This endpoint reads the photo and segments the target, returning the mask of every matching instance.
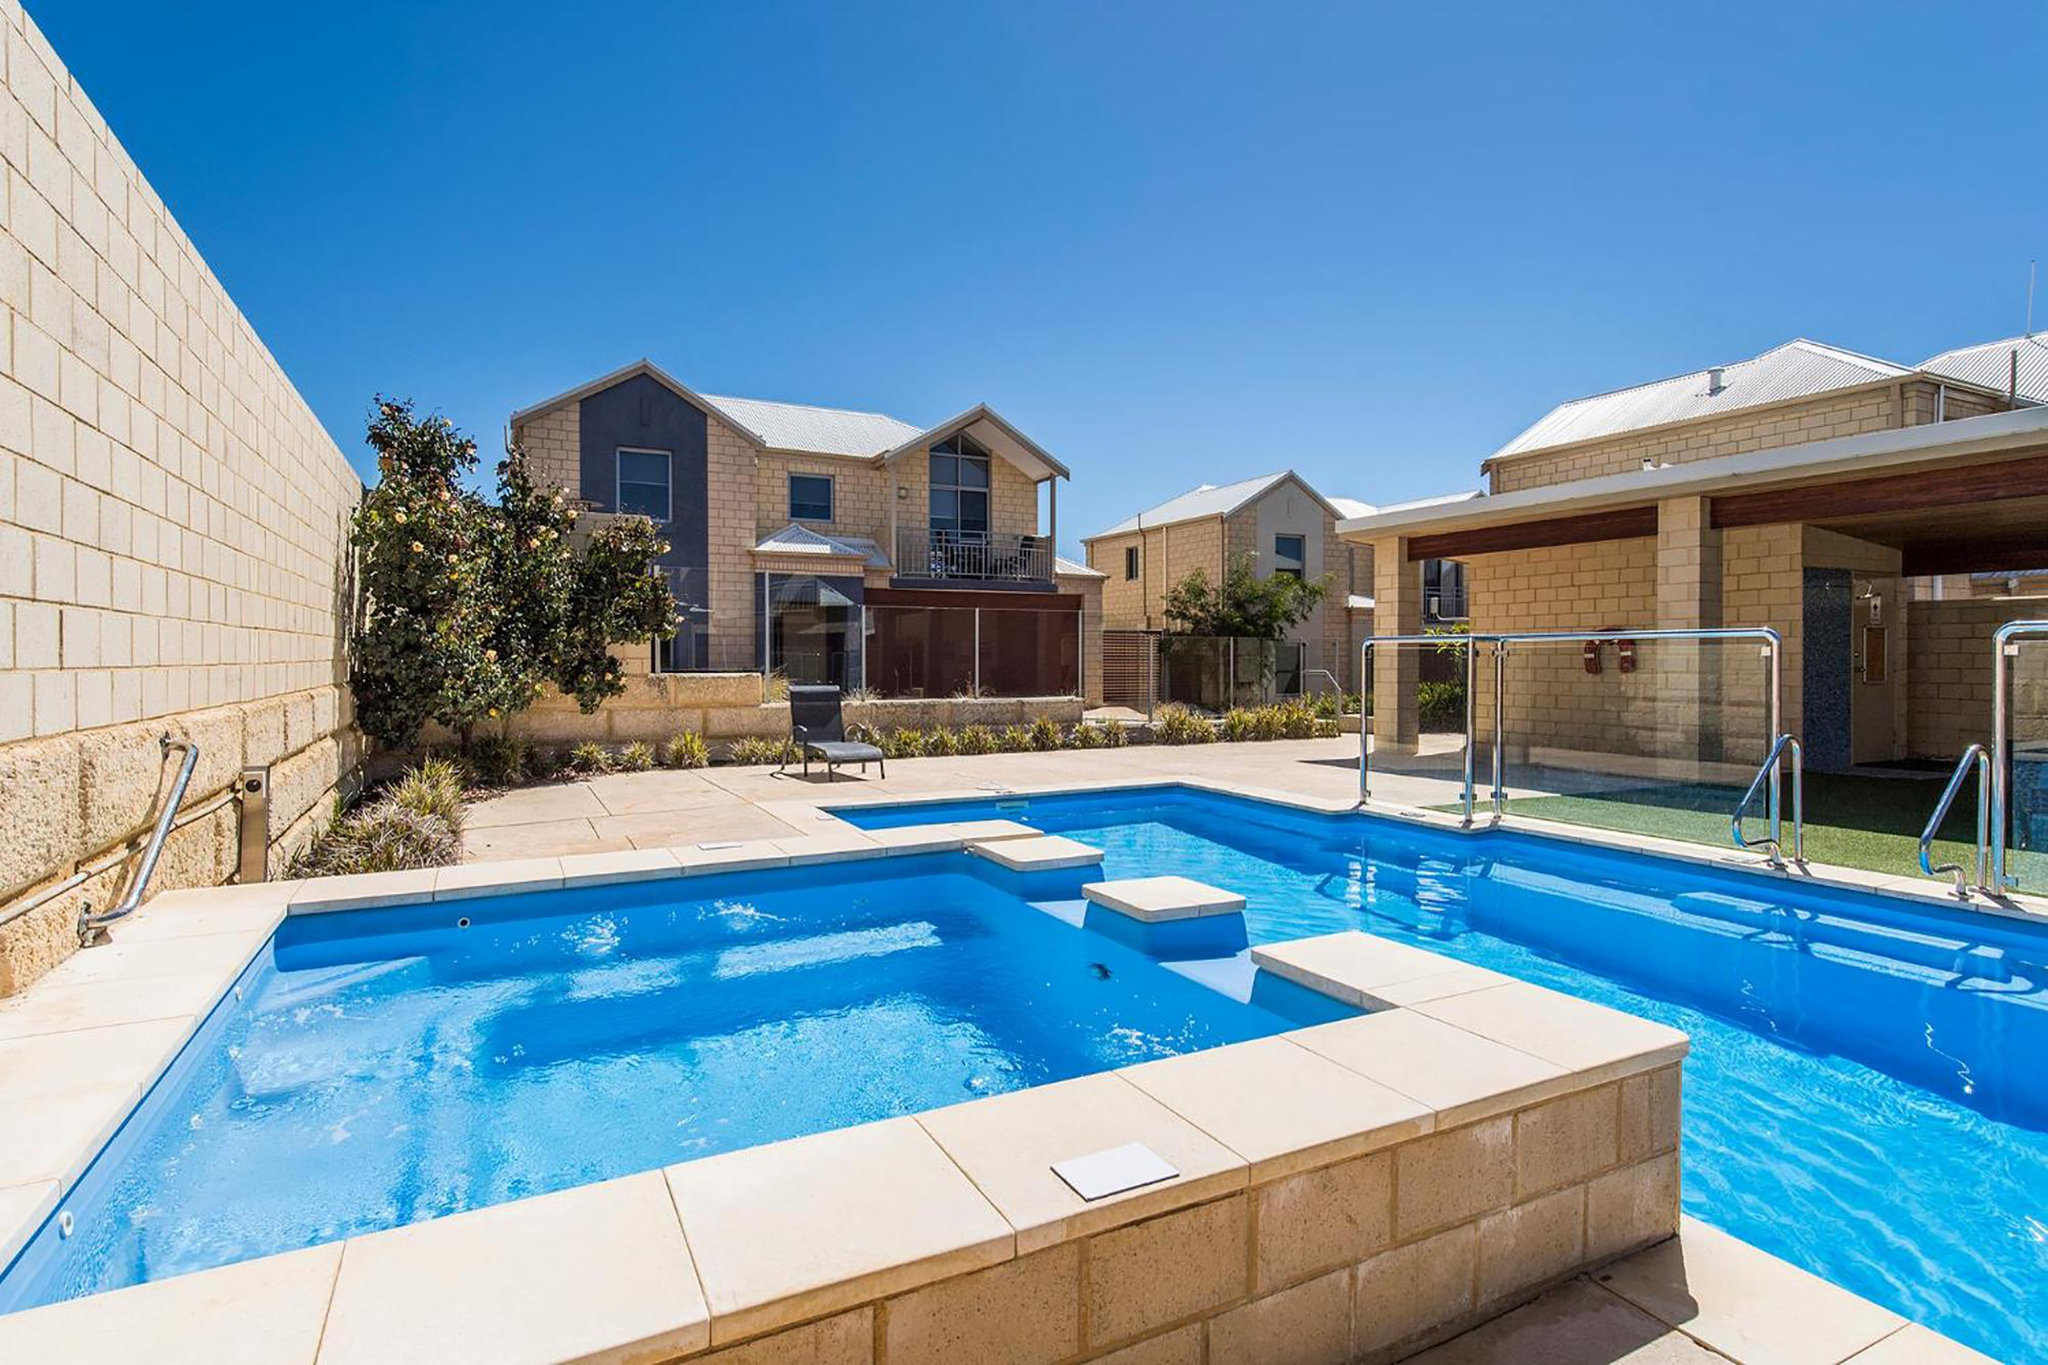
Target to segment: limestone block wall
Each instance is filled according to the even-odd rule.
[[[535,480],[542,487],[563,489],[571,499],[581,497],[580,446],[580,407],[570,403],[536,416],[514,430],[514,440],[528,455]]]
[[[1992,632],[2009,620],[2048,618],[2048,597],[2013,597],[1913,601],[1908,607],[1907,685],[1908,755],[1952,763],[1969,743],[1990,743],[1993,712]],[[2048,738],[2048,651],[2030,646],[2018,658],[2013,669],[2012,711],[2015,740],[2029,744]]]
[[[1472,556],[1466,560],[1473,630],[1480,633],[1650,627],[1656,620],[1656,542],[1653,537]],[[1655,671],[1645,666],[1623,674],[1612,646],[1604,650],[1600,674],[1586,674],[1579,645],[1530,645],[1517,646],[1509,657],[1505,731],[1511,755],[1541,748],[1623,755],[1654,754],[1658,725]],[[1492,729],[1491,673],[1483,670],[1477,706],[1482,734]]]
[[[1887,383],[1808,400],[1744,409],[1720,420],[1667,426],[1558,449],[1514,456],[1490,465],[1492,492],[1501,493],[1638,470],[1645,459],[1676,464],[1903,426],[1900,386]]]
[[[763,535],[789,525],[789,476],[795,473],[833,478],[833,519],[829,522],[807,521],[801,524],[818,531],[869,537],[881,542],[889,540],[890,472],[861,459],[772,451],[763,451],[758,460],[755,529]]]
[[[0,166],[6,210],[0,226],[0,748],[0,917],[119,843],[145,817],[163,765],[156,740],[165,731],[199,736],[204,755],[192,799],[220,791],[241,762],[277,762],[299,808],[272,831],[290,834],[356,764],[345,700],[346,519],[362,493],[356,474],[31,19],[12,3],[0,5]],[[0,994],[19,988],[71,949],[70,923],[82,898],[105,905],[118,871],[0,926]],[[187,827],[156,874],[159,888],[220,880],[232,868],[219,816]]]

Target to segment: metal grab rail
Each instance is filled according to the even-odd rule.
[[[159,739],[161,751],[167,755],[174,749],[183,749],[184,757],[146,848],[134,882],[121,904],[111,910],[95,914],[87,907],[81,907],[77,928],[80,943],[88,945],[102,937],[106,926],[133,913],[140,905],[177,815],[198,760],[199,750],[195,743],[166,734]]]
[[[1931,847],[1939,831],[1973,766],[1978,774],[1975,867],[1976,886],[1989,894],[1988,872],[1991,798],[1993,763],[1989,752],[1983,744],[1972,743],[1964,751],[1920,837],[1918,848],[1919,868],[1930,877],[1954,874],[1956,897],[1968,901],[1971,892],[1962,863],[1946,863],[1936,867],[1931,864]]]
[[[1735,847],[1746,850],[1767,849],[1771,864],[1782,868],[1785,864],[1782,849],[1783,830],[1779,795],[1781,762],[1788,748],[1791,756],[1793,823],[1793,862],[1803,866],[1803,749],[1798,739],[1789,733],[1779,733],[1732,815],[1730,830]],[[1767,811],[1771,832],[1769,838],[1752,843],[1744,836],[1743,825],[1749,809],[1768,787]]]

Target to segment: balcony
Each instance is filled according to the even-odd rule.
[[[1051,591],[1054,584],[1054,553],[1051,538],[1041,536],[919,528],[899,528],[896,538],[893,581],[905,585],[967,586]]]

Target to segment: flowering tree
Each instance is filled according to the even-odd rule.
[[[1222,584],[1213,589],[1205,572],[1196,568],[1168,591],[1163,612],[1178,632],[1197,635],[1273,640],[1282,639],[1288,629],[1307,619],[1330,589],[1327,577],[1312,581],[1277,573],[1262,579],[1256,574],[1254,556],[1241,552],[1230,558]]]
[[[477,726],[524,709],[553,681],[588,711],[623,690],[623,671],[607,649],[672,632],[675,603],[653,562],[667,547],[645,518],[623,518],[597,530],[580,556],[570,535],[578,515],[559,492],[536,487],[522,452],[512,449],[499,467],[496,503],[463,488],[461,479],[476,468],[476,447],[444,418],[416,418],[411,402],[380,399],[367,435],[381,475],[354,515],[351,529],[360,578],[360,602],[351,636],[350,680],[363,730],[390,745],[410,745],[429,720],[469,738]]]

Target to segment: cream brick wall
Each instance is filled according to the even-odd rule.
[[[1496,494],[1638,470],[1646,459],[1676,464],[1892,428],[1903,424],[1899,385],[1889,384],[1813,400],[1748,409],[1719,420],[1663,427],[1570,447],[1515,456],[1490,465],[1492,489]]]
[[[1560,631],[1653,626],[1657,612],[1656,539],[1642,538],[1472,556],[1466,560],[1474,632]],[[1655,671],[1645,667],[1623,674],[1611,646],[1604,652],[1600,674],[1585,673],[1579,645],[1528,645],[1514,648],[1508,662],[1506,733],[1510,755],[1518,758],[1532,747],[1634,756],[1656,756],[1659,736]],[[1491,687],[1482,685],[1477,701],[1482,733],[1492,730]]]
[[[1953,763],[1970,743],[1990,743],[1993,717],[1993,631],[2007,621],[2048,617],[2048,597],[2018,597],[1913,601],[1908,608],[1909,633],[1907,653],[1908,753],[1913,757]],[[2048,666],[2037,660],[2038,649],[2023,653],[2012,677],[2016,741],[2037,743],[2048,736]]]
[[[582,497],[580,470],[580,405],[570,403],[538,415],[514,429],[513,439],[528,455],[535,480],[541,486],[567,490],[567,496],[573,499]]]
[[[346,519],[362,493],[356,474],[32,21],[9,3],[0,7],[5,79],[0,95],[0,500],[0,819],[11,832],[0,865],[0,909],[120,841],[148,812],[163,765],[155,740],[164,731],[192,733],[205,751],[193,798],[222,790],[241,761],[279,763],[299,810],[274,812],[273,835],[319,804],[356,761],[344,684]],[[83,897],[105,905],[113,878],[101,877],[0,930],[0,995],[23,984],[68,950],[69,923]],[[194,825],[159,871],[155,888],[218,880],[232,870],[215,819]]]
[[[816,531],[862,536],[884,542],[888,540],[888,520],[892,483],[891,471],[858,459],[768,451],[758,457],[755,531],[762,536],[789,525],[789,479],[792,474],[817,475],[834,479],[833,518],[830,522],[805,521],[801,524]],[[918,457],[905,456],[905,464]]]

